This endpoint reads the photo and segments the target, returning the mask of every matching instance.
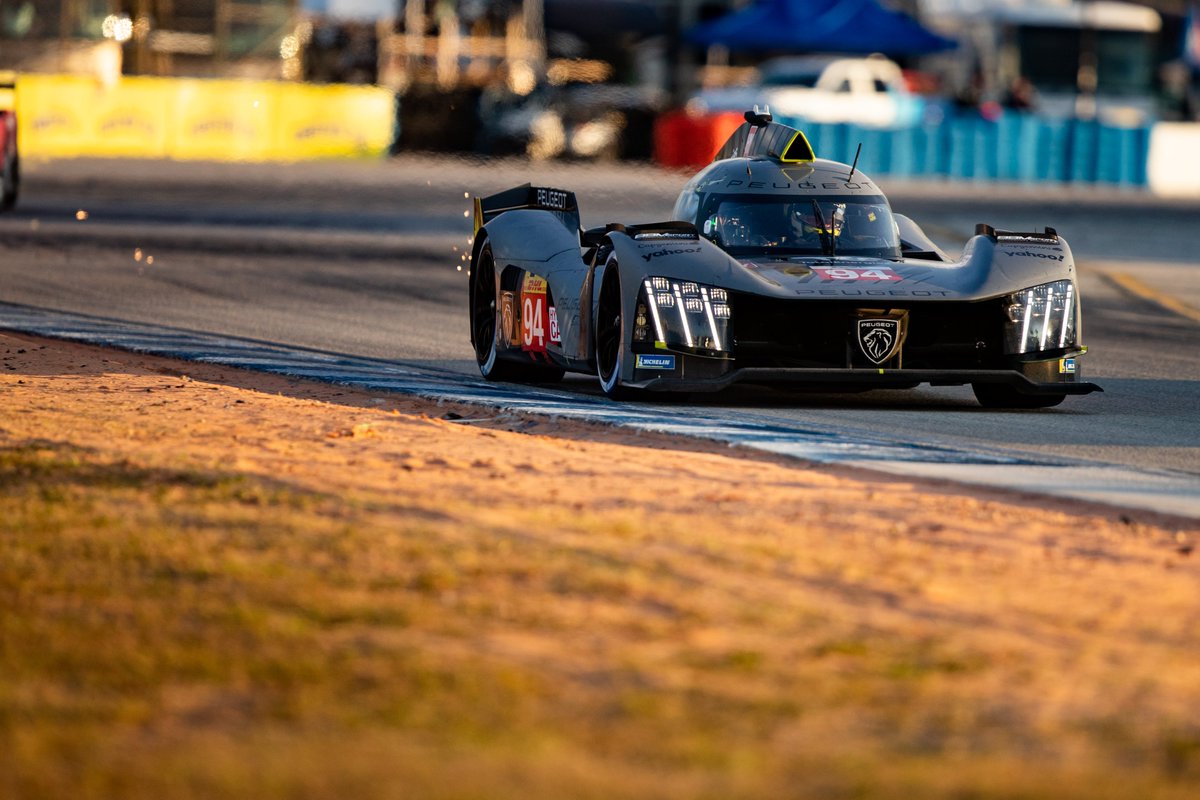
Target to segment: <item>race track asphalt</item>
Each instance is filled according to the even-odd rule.
[[[580,199],[585,225],[665,219],[684,177],[638,165],[590,166],[407,156],[390,161],[268,165],[103,161],[65,161],[26,165],[22,201],[16,212],[0,216],[0,302],[190,329],[477,374],[467,336],[465,249],[471,232],[467,194],[492,192],[527,181],[572,189]],[[1079,262],[1085,318],[1086,376],[1106,388],[1103,394],[1072,398],[1056,409],[1036,412],[1001,412],[981,410],[966,387],[845,395],[783,393],[746,387],[698,401],[707,413],[733,417],[749,412],[830,429],[871,432],[963,447],[1001,448],[1200,474],[1200,320],[1185,313],[1200,306],[1200,204],[1158,200],[1139,192],[1101,188],[974,187],[881,181],[896,210],[917,219],[943,247],[959,248],[978,221],[1013,230],[1053,226],[1070,241]],[[574,392],[596,394],[595,380],[579,376],[563,384]]]

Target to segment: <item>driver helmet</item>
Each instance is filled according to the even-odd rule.
[[[825,233],[825,229],[821,225],[810,203],[799,203],[792,206],[790,217],[791,228],[794,237],[802,240],[816,238]]]
[[[811,200],[793,204],[789,216],[793,237],[802,240],[815,240],[832,230],[834,236],[840,236],[844,226],[846,204],[842,203],[820,205],[820,217]]]

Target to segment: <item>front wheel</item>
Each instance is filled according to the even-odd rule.
[[[1024,394],[1012,387],[1003,384],[983,383],[973,383],[972,388],[979,403],[985,408],[1008,409],[1036,409],[1053,407],[1063,403],[1066,394]]]
[[[484,242],[472,268],[471,282],[470,324],[477,362],[481,374],[486,380],[515,382],[546,383],[556,382],[562,379],[564,372],[561,368],[532,364],[524,364],[505,360],[500,357],[497,346],[498,332],[497,319],[498,315],[495,261],[490,244]]]
[[[617,400],[638,399],[646,392],[623,385],[621,377],[627,356],[626,329],[619,274],[615,257],[611,255],[604,269],[599,299],[597,304],[595,341],[597,371],[601,388],[608,397]]]

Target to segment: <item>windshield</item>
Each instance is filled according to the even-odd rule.
[[[882,196],[852,195],[800,196],[712,194],[701,216],[701,228],[704,235],[733,256],[776,255],[846,255],[900,259],[898,232],[887,202]]]

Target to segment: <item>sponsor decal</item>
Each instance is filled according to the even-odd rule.
[[[54,111],[43,112],[39,115],[32,117],[32,122],[31,127],[39,133],[45,133],[49,131],[53,131],[57,128],[72,128],[73,118],[56,110]]]
[[[523,294],[528,293],[536,293],[545,294],[547,291],[547,283],[544,278],[528,273],[524,278],[521,290]]]
[[[1077,374],[1077,363],[1075,358],[1063,358],[1058,361],[1059,368],[1058,370],[1059,374]]]
[[[1063,251],[1059,243],[1051,241],[1038,241],[1021,239],[1021,247],[1050,249],[1059,252]],[[1007,239],[1010,237],[1003,237]]]
[[[1021,251],[1017,251],[1001,250],[1005,255],[1011,257],[1021,257],[1047,259],[1048,260],[1064,261],[1064,255],[1060,254],[1034,252],[1029,250]]]
[[[858,319],[857,332],[857,340],[861,350],[877,366],[891,358],[899,347],[900,341],[900,320],[892,318]]]
[[[536,191],[536,197],[538,205],[548,208],[559,210],[566,210],[567,206],[567,193],[563,191],[551,189],[539,188]]]
[[[815,190],[819,188],[829,189],[836,189],[843,188],[852,190],[865,189],[870,190],[875,189],[874,184],[866,181],[858,182],[847,182],[843,183],[831,182],[822,183],[820,187],[812,181],[782,182],[774,181],[771,186],[776,189],[789,189],[794,188],[802,190]],[[756,188],[754,184],[762,182],[754,181],[746,181],[739,179],[731,179],[724,185],[729,188],[743,187]],[[736,149],[731,156],[738,157]]]
[[[701,247],[693,247],[691,248],[684,248],[664,249],[658,250],[654,252],[642,254],[643,259],[648,262],[655,258],[673,255],[678,255],[690,253],[697,253],[701,251]]]
[[[901,281],[902,279],[894,270],[885,267],[869,268],[841,267],[815,267],[814,271],[822,281]]]
[[[561,339],[558,321],[557,311],[555,307],[551,306],[548,311],[549,315],[549,331],[550,341],[553,343],[561,344]]]
[[[142,134],[154,134],[155,127],[152,122],[139,118],[131,114],[123,116],[115,116],[102,120],[100,124],[100,130],[106,134],[132,130]]]
[[[661,240],[677,240],[696,241],[697,235],[687,232],[652,231],[636,234],[635,238],[638,242],[638,247],[642,249],[661,247]]]
[[[517,346],[520,342],[520,336],[517,329],[514,292],[504,291],[501,295],[501,333],[504,341],[511,346]]]
[[[645,354],[637,354],[635,362],[635,368],[640,369],[671,370],[675,370],[676,357],[673,355]]]
[[[795,294],[801,296],[840,296],[844,297],[859,296],[882,297],[942,297],[951,296],[951,292],[947,290],[870,290],[843,288],[824,288],[820,289],[804,288],[794,289]]]
[[[549,309],[547,299],[547,283],[545,279],[528,273],[523,280],[521,296],[520,316],[521,328],[521,346],[523,350],[531,352],[545,352],[550,328]]]

